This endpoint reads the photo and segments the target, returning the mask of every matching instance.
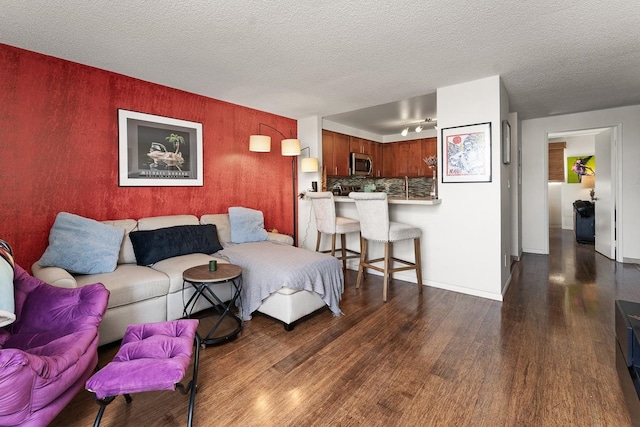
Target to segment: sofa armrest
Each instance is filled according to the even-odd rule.
[[[268,236],[268,240],[273,242],[287,244],[289,245],[293,245],[293,238],[289,235],[270,232],[267,232]]]
[[[74,277],[70,273],[63,269],[58,267],[43,267],[36,263],[32,264],[32,272],[33,276],[56,287],[73,289],[79,287]]]

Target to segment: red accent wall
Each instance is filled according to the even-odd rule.
[[[291,235],[293,230],[291,158],[279,154],[279,135],[262,132],[273,137],[271,153],[253,153],[248,150],[249,135],[257,133],[259,122],[267,123],[287,135],[297,133],[297,121],[286,118],[48,56],[0,44],[0,172],[2,179],[0,218],[0,238],[12,244],[17,262],[27,269],[40,258],[48,243],[48,234],[58,212],[65,211],[100,220],[179,214],[226,213],[229,206],[242,206],[263,210],[266,226]],[[118,138],[117,109],[124,109],[203,123],[204,187],[118,187]]]

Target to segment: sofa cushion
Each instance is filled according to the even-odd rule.
[[[129,237],[129,233],[136,230],[138,222],[133,219],[122,219],[120,220],[106,220],[101,222],[108,225],[120,227],[124,229],[124,235],[120,250],[118,261],[118,264],[132,263],[132,264],[136,263],[135,255],[133,249],[131,241]]]
[[[218,236],[220,242],[223,246],[231,241],[231,228],[228,214],[204,214],[200,219],[200,224],[211,224],[216,225]]]
[[[241,243],[263,241],[269,240],[267,232],[264,228],[264,219],[262,211],[241,207],[230,207],[228,210],[231,229],[231,242],[236,243]]]
[[[182,225],[198,225],[199,221],[196,216],[187,214],[183,215],[174,215],[160,216],[140,218],[138,221],[138,230],[152,230],[156,229]]]
[[[171,227],[161,228],[153,230],[135,231],[130,233],[130,236],[138,265],[150,265],[168,258],[195,253],[211,254],[223,249],[218,240],[216,225],[183,225]]]
[[[104,224],[94,220],[65,212],[60,212],[57,216],[49,236],[49,245],[38,262],[40,266],[55,266],[77,274],[95,274],[112,272],[116,267],[124,232],[123,228]]]
[[[169,278],[163,273],[147,267],[140,266],[133,264],[119,264],[113,273],[95,275],[79,276],[76,277],[79,288],[91,283],[103,283],[110,293],[108,304],[109,309],[116,307],[127,305],[154,298],[163,297],[168,293],[169,287]]]

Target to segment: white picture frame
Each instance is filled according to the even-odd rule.
[[[203,186],[203,147],[202,124],[195,122],[126,110],[118,108],[119,150],[119,186]]]
[[[447,128],[441,129],[442,159],[442,183],[491,182],[491,122]]]

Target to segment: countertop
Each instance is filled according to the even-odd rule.
[[[411,198],[393,197],[388,199],[388,204],[399,205],[437,205],[441,203],[443,199],[417,198]],[[349,202],[353,203],[355,201],[347,196],[334,196],[335,202]]]

